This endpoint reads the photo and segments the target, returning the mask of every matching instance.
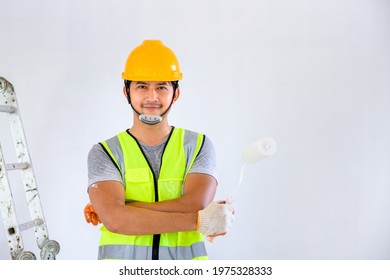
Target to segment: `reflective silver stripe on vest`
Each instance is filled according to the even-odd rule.
[[[184,148],[186,156],[187,161],[186,164],[186,169],[185,174],[187,174],[189,166],[195,151],[197,141],[198,133],[191,131],[185,130],[184,139]]]
[[[152,260],[152,246],[123,245],[104,245],[99,247],[98,260],[107,259],[117,259],[140,260]],[[164,246],[160,246],[159,251],[159,260],[189,260],[196,257],[208,256],[205,247],[204,242],[198,242],[188,246],[168,247]]]
[[[120,145],[119,140],[117,136],[115,136],[107,140],[106,141],[106,142],[115,158],[116,159],[118,164],[119,164],[120,171],[125,188],[126,188],[126,183],[124,179],[124,165],[123,152]]]

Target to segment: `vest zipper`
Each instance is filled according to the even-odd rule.
[[[158,187],[158,180],[156,179],[156,175],[154,174],[153,169],[142,148],[137,139],[127,130],[127,132],[136,142],[146,161],[153,176],[155,195],[155,202],[159,202]],[[152,260],[159,260],[159,254],[160,240],[161,234],[155,234],[153,235],[152,254]],[[161,156],[160,163],[160,170],[161,172],[162,163],[163,165],[162,160],[166,147],[168,144],[172,134],[174,130],[173,126],[166,142]]]

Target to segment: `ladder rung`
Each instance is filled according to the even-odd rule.
[[[8,171],[23,169],[25,169],[29,167],[29,164],[25,162],[21,162],[23,163],[19,163],[7,164],[5,165],[5,169]]]
[[[20,231],[23,231],[33,227],[36,226],[43,224],[43,221],[40,219],[36,219],[34,220],[29,222],[23,223],[25,224],[20,224],[18,227]]]
[[[16,111],[16,108],[12,106],[0,105],[0,112],[13,113]]]

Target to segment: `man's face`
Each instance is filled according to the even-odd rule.
[[[172,101],[173,95],[173,85],[169,82],[153,82],[133,81],[130,85],[130,96],[132,105],[136,110],[142,114],[147,115],[160,115],[164,113],[169,107]]]

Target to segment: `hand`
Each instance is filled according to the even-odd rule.
[[[197,231],[203,234],[208,237],[209,241],[211,241],[217,236],[226,234],[229,228],[232,224],[234,215],[234,209],[231,204],[227,204],[226,201],[220,201],[216,202],[213,202],[208,206],[204,209],[198,212],[198,218]]]
[[[91,223],[95,226],[101,223],[101,222],[98,215],[95,210],[92,206],[91,203],[87,203],[87,204],[84,209],[84,215],[87,223]]]

